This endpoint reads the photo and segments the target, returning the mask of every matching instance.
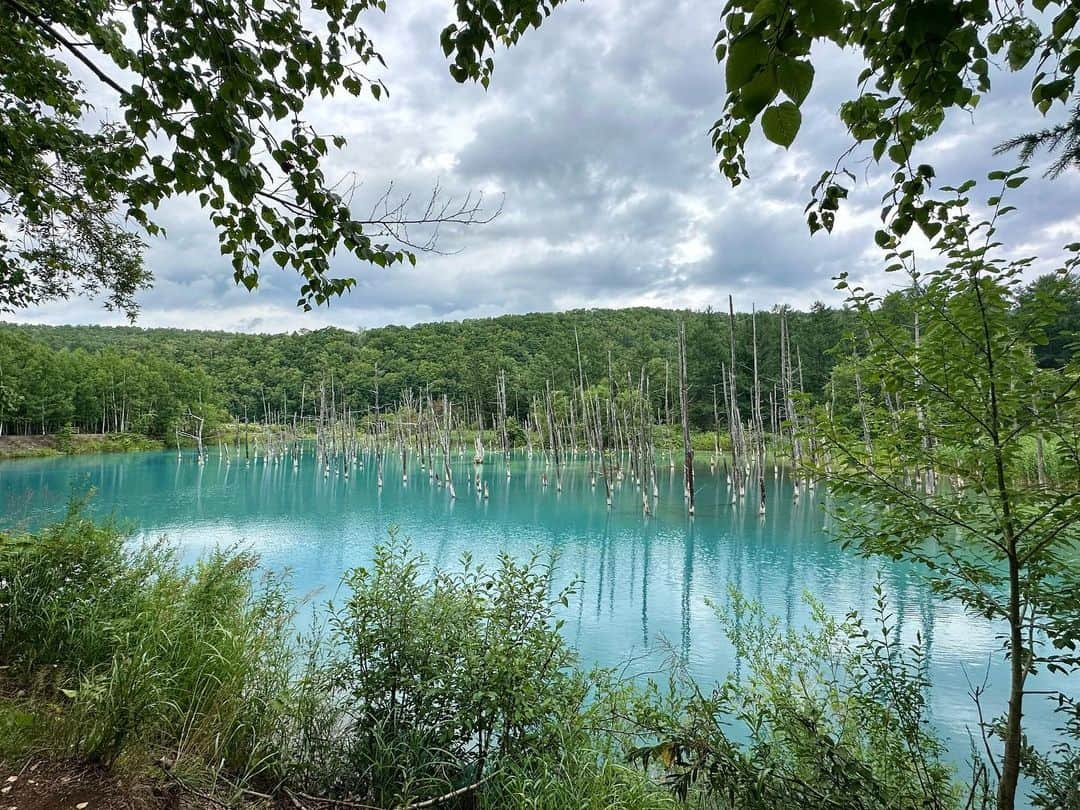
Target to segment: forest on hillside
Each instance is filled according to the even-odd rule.
[[[705,426],[712,417],[712,387],[721,381],[721,363],[728,355],[729,329],[727,312],[681,312],[644,308],[521,315],[404,327],[392,326],[356,332],[336,328],[272,335],[94,326],[29,327],[8,325],[0,329],[1,419],[7,432],[53,432],[68,424],[88,432],[135,430],[157,436],[170,432],[173,420],[189,409],[219,420],[231,418],[258,420],[268,411],[312,410],[316,387],[332,381],[350,409],[362,414],[374,406],[376,382],[382,403],[395,402],[408,389],[458,401],[478,401],[494,409],[497,375],[506,371],[509,412],[519,418],[546,384],[569,391],[578,373],[578,346],[585,377],[592,383],[636,384],[644,368],[656,408],[665,408],[665,383],[669,403],[673,405],[677,326],[680,316],[686,319],[695,422]],[[845,330],[846,313],[822,306],[807,312],[788,312],[792,341],[800,347],[806,389],[820,393]],[[764,368],[779,368],[779,315],[758,313],[759,353]],[[737,346],[746,369],[750,363],[750,315],[742,312],[736,319]]]
[[[407,389],[494,409],[498,373],[506,371],[509,413],[520,420],[548,383],[556,390],[571,390],[577,377],[579,358],[587,382],[636,388],[644,370],[654,410],[667,421],[675,402],[676,334],[680,317],[686,321],[691,420],[701,430],[713,425],[713,395],[729,364],[730,320],[727,310],[680,311],[651,308],[579,310],[377,328],[355,332],[334,328],[272,335],[128,327],[0,325],[0,433],[55,433],[68,425],[85,432],[137,432],[152,436],[170,436],[179,417],[191,411],[211,421],[258,420],[268,411],[291,412],[313,407],[316,387],[332,380],[348,408],[362,415],[375,405],[376,383],[383,403],[398,401]],[[763,387],[767,391],[779,382],[781,313],[785,316],[801,390],[820,399],[838,360],[849,356],[859,338],[850,310],[816,304],[807,312],[776,307],[756,313],[756,340]],[[1041,365],[1060,366],[1071,356],[1071,339],[1080,328],[1080,286],[1048,275],[1028,287],[1017,303],[1018,315],[1039,290],[1069,301],[1067,313],[1051,329],[1049,344],[1036,348]],[[735,313],[736,371],[741,408],[749,412],[754,323],[750,311]],[[881,306],[898,323],[911,323],[903,295],[893,294]]]

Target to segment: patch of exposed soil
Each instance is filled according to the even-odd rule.
[[[0,810],[187,810],[198,806],[185,799],[176,787],[163,786],[150,781],[118,777],[101,769],[75,762],[57,761],[29,762],[17,771],[10,768],[0,768]]]
[[[27,436],[26,435],[0,435],[0,456],[7,455],[14,456],[39,452],[56,451],[56,440],[54,436],[32,435]]]

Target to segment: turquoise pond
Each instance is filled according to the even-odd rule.
[[[733,507],[723,471],[711,471],[706,459],[697,469],[697,514],[692,520],[685,514],[680,470],[662,459],[655,514],[644,519],[639,494],[628,480],[620,485],[610,509],[605,506],[602,482],[594,490],[581,460],[566,469],[562,493],[542,479],[553,472],[539,456],[515,455],[508,481],[500,458],[491,454],[482,470],[491,494],[486,500],[465,483],[473,476],[472,454],[455,458],[456,501],[413,462],[404,484],[399,459],[388,459],[381,491],[370,462],[347,478],[320,470],[309,453],[301,463],[227,462],[213,451],[204,466],[171,451],[0,462],[0,501],[4,525],[32,527],[60,515],[69,496],[94,488],[93,511],[123,517],[140,537],[168,536],[190,560],[214,546],[239,545],[256,550],[267,568],[291,570],[297,593],[317,592],[314,603],[333,597],[341,573],[370,560],[373,546],[386,538],[388,527],[395,526],[435,565],[452,566],[464,551],[485,562],[503,550],[519,556],[558,553],[558,579],[582,581],[565,614],[564,632],[585,665],[629,663],[634,673],[658,669],[670,653],[683,657],[696,677],[709,682],[734,669],[734,655],[708,601],[724,601],[731,584],[792,627],[806,624],[809,613],[802,594],[812,592],[837,616],[853,608],[868,614],[873,609],[875,580],[881,576],[903,634],[925,638],[930,658],[933,720],[957,758],[965,755],[975,714],[968,685],[989,678],[988,706],[1002,707],[1007,668],[994,629],[931,593],[911,566],[862,558],[831,540],[824,499],[807,492],[796,503],[790,479],[767,476],[769,512],[762,519],[749,499]],[[1032,739],[1045,742],[1052,737],[1053,716],[1045,706],[1031,705]],[[1035,689],[1052,685],[1041,678]]]

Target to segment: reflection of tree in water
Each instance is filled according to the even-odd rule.
[[[600,552],[598,564],[598,576],[596,598],[596,616],[600,618],[602,610],[602,602],[609,549],[610,539],[610,514],[605,520],[603,531],[600,536]]]
[[[932,668],[935,621],[934,598],[929,588],[921,588],[917,590],[919,603],[925,660],[925,665],[928,672]]]
[[[736,542],[736,535],[733,531],[728,534],[729,547],[728,551],[731,561],[731,576],[725,584],[727,588],[735,587],[741,591],[743,587],[743,556],[745,552],[744,547]],[[741,676],[741,667],[742,661],[740,656],[734,655],[733,675],[737,683]],[[737,634],[741,628],[740,614],[735,614],[734,619],[734,630]],[[725,595],[726,601],[729,596]]]
[[[691,612],[690,608],[693,573],[695,542],[695,526],[693,517],[691,515],[687,528],[684,555],[681,601],[681,636],[680,655],[682,666],[689,666],[691,638]]]
[[[612,553],[608,555],[608,574],[607,578],[608,584],[608,615],[613,615],[615,608],[614,603],[616,587],[616,555]],[[607,525],[605,523],[605,532],[608,533],[608,543],[615,547],[609,533]],[[631,547],[636,545],[631,541]]]
[[[652,531],[644,531],[642,547],[643,549],[642,566],[641,617],[642,637],[643,644],[647,647],[649,642],[648,623],[648,590],[649,574],[651,567],[651,553]]]
[[[194,485],[195,503],[199,517],[203,517],[203,483],[205,468],[205,464],[195,464],[195,481]]]
[[[786,545],[787,565],[786,585],[784,590],[785,612],[785,626],[787,630],[793,630],[796,601],[802,597],[797,592],[795,577],[795,545],[794,541],[796,528],[796,506],[792,505],[785,510],[787,517],[785,530],[789,541]],[[777,485],[774,489],[777,496],[782,491],[787,471],[786,467],[781,470]]]
[[[576,622],[576,630],[573,645],[576,649],[580,649],[581,645],[581,635],[583,628],[583,619],[586,596],[584,579],[579,583],[577,600],[578,608]],[[583,544],[580,548],[581,558],[577,569],[581,572],[580,576],[584,577],[584,573],[587,569],[587,549]]]

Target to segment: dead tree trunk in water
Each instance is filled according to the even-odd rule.
[[[732,298],[729,294],[729,319],[730,365],[728,372],[728,380],[730,387],[728,399],[729,405],[729,430],[732,447],[732,502],[734,502],[736,493],[740,495],[745,493],[745,486],[743,469],[744,459],[744,450],[741,432],[741,415],[739,411],[737,398],[736,375],[735,322]]]
[[[711,461],[712,472],[715,472],[715,468],[720,454],[720,428],[716,384],[713,384],[712,388],[713,404],[714,432],[714,452]]]
[[[480,465],[484,463],[485,451],[483,442],[484,420],[482,411],[478,400],[476,405],[477,423],[477,432],[475,436],[474,465]]]
[[[752,332],[753,354],[753,416],[755,440],[757,474],[759,493],[759,514],[764,515],[766,511],[766,492],[764,480],[764,467],[765,459],[763,422],[761,412],[761,398],[758,365],[758,359],[756,335],[756,308],[752,306]]]
[[[603,415],[599,395],[594,398],[594,406],[593,410],[595,421],[595,432],[597,448],[600,455],[601,471],[605,487],[606,503],[609,508],[612,504],[611,469],[605,447],[603,428]]]
[[[203,431],[205,419],[193,413],[189,407],[186,417],[194,423],[194,431],[183,431],[176,427],[178,456],[180,452],[179,436],[183,436],[195,441],[197,449],[197,455],[196,459],[198,464],[205,464],[205,456],[203,438]]]
[[[381,416],[379,397],[379,383],[378,366],[376,363],[375,367],[374,390],[374,419],[373,424],[374,446],[376,462],[377,486],[380,490],[383,486],[383,477],[382,468],[383,458],[380,440]]]
[[[693,462],[694,454],[690,436],[686,350],[685,322],[680,318],[678,329],[679,388],[684,457],[684,488],[689,514],[693,516],[695,507],[694,496],[694,475]]]
[[[407,446],[406,427],[404,423],[404,410],[402,407],[397,420],[397,435],[398,447],[401,464],[401,473],[402,483],[406,484],[408,480],[407,455]]]
[[[551,447],[555,464],[556,488],[558,492],[562,492],[562,485],[561,468],[562,464],[560,439],[550,381],[545,383],[545,403]]]
[[[497,380],[497,402],[500,434],[505,465],[505,471],[507,480],[511,477],[511,455],[507,423],[507,414],[508,408],[506,388],[506,375],[505,370],[500,370]]]
[[[729,428],[729,438],[731,446],[731,464],[726,476],[726,481],[729,487],[730,497],[730,503],[735,505],[737,498],[737,449],[732,435],[731,424],[733,420],[730,399],[730,389],[726,364],[721,362],[721,387],[726,416]]]
[[[637,438],[638,450],[637,455],[638,481],[641,494],[643,514],[647,515],[651,513],[649,494],[650,477],[652,468],[652,444],[650,435],[651,411],[649,403],[648,379],[642,367],[639,385],[639,394],[637,402]]]
[[[451,449],[452,407],[446,394],[443,395],[444,427],[441,437],[441,441],[444,464],[444,475],[451,499],[455,499],[456,495],[450,459]]]
[[[801,442],[798,417],[795,401],[793,372],[791,358],[790,338],[787,325],[786,310],[781,312],[781,378],[783,390],[782,395],[785,413],[789,426],[791,446],[791,456],[793,468],[794,499],[798,501],[800,490],[800,474],[802,470],[802,459]]]

